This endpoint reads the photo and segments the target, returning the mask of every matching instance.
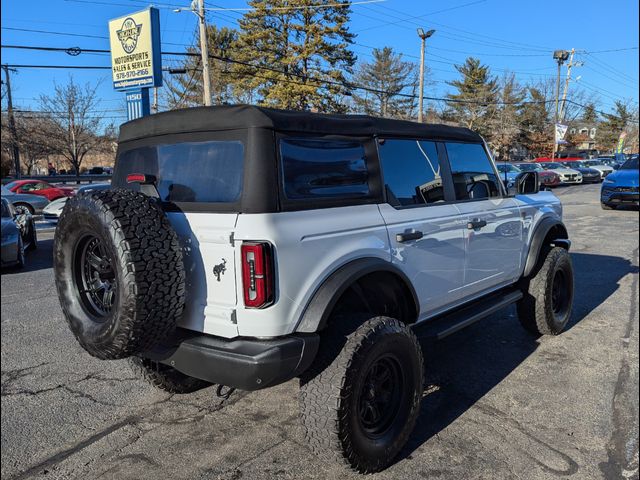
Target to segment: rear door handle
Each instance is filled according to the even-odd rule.
[[[467,228],[470,230],[480,229],[487,225],[487,221],[485,220],[477,219],[473,219],[467,223]]]
[[[415,232],[400,233],[396,234],[396,241],[400,243],[407,242],[407,241],[421,239],[423,236],[423,232],[419,231],[413,231]]]

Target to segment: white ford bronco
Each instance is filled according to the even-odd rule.
[[[83,348],[100,359],[128,358],[157,387],[180,394],[215,384],[247,390],[267,388],[299,376],[301,417],[306,438],[316,453],[335,458],[362,473],[384,470],[401,450],[414,427],[423,391],[424,372],[420,338],[440,339],[515,302],[521,324],[533,334],[560,334],[570,318],[573,299],[573,272],[560,201],[548,191],[540,191],[536,171],[518,176],[513,196],[507,192],[482,137],[467,129],[369,117],[291,112],[248,106],[218,106],[171,111],[128,122],[121,127],[112,189],[71,197],[63,210],[55,236],[54,263],[57,289],[66,320]]]

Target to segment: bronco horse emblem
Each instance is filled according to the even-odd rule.
[[[213,267],[213,273],[216,277],[217,281],[220,282],[221,280],[221,275],[223,275],[226,271],[226,259],[222,258],[222,263],[218,264]]]

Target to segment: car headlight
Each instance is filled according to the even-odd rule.
[[[614,180],[609,178],[605,178],[605,181],[604,179],[603,184],[614,184],[615,182]]]

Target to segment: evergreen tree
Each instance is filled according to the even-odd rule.
[[[496,103],[498,92],[498,80],[492,76],[489,67],[481,64],[479,60],[469,56],[463,65],[455,65],[456,70],[462,75],[462,80],[446,82],[457,89],[457,93],[447,95],[449,108],[454,111],[459,123],[484,135],[489,135],[491,122],[496,114]]]
[[[348,23],[351,10],[349,6],[339,6],[332,0],[251,0],[247,3],[251,8],[239,22],[240,34],[234,58],[261,68],[244,65],[234,65],[235,88],[242,92],[253,92],[252,101],[279,108],[327,112],[344,111],[346,106],[340,102],[341,96],[347,93],[345,87],[326,83],[328,81],[342,84],[346,82],[345,74],[351,74],[356,56],[348,49],[354,37],[348,30]],[[323,9],[317,5],[327,5]]]
[[[598,114],[595,107],[595,103],[587,103],[584,108],[581,117],[582,122],[589,124],[595,124],[598,120]]]
[[[185,68],[186,73],[173,77],[168,77],[166,82],[167,90],[167,104],[170,109],[203,105],[203,86],[200,43],[197,38],[194,45],[186,50],[195,55],[187,57],[177,68]],[[231,67],[229,63],[221,60],[210,58],[209,65],[212,101],[213,105],[230,103],[235,100],[232,85]],[[238,34],[237,30],[225,27],[219,28],[213,25],[207,25],[207,36],[209,55],[224,58],[230,57],[234,44],[237,40]]]
[[[418,86],[417,69],[414,63],[402,60],[402,54],[396,54],[390,46],[382,49],[373,49],[373,61],[360,64],[354,79],[356,84],[375,90],[377,92],[363,91],[361,95],[354,95],[353,100],[357,110],[369,115],[394,118],[414,118],[416,108],[416,95]],[[399,96],[402,94],[412,95],[411,97]]]
[[[600,126],[598,133],[598,149],[606,151],[612,150],[616,148],[620,135],[627,127],[631,122],[634,116],[632,111],[628,104],[618,99],[615,103],[614,114],[604,114],[604,121]]]

